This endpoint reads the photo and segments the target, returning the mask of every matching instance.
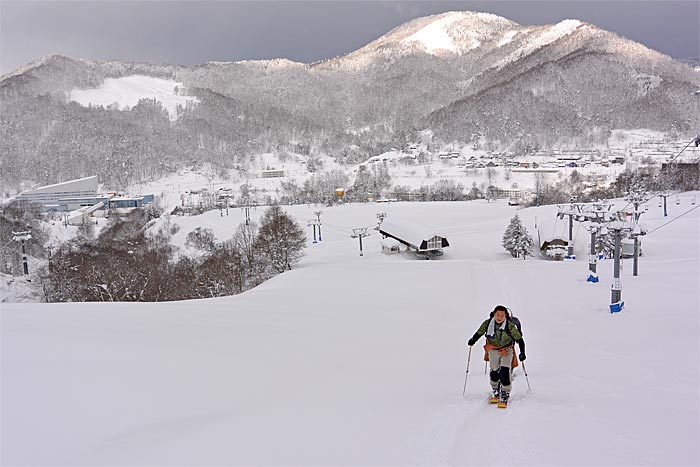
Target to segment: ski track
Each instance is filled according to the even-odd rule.
[[[183,439],[207,428],[220,424],[231,417],[231,412],[227,411],[213,412],[179,417],[133,427],[107,437],[100,443],[89,449],[85,458],[90,460],[99,459],[111,460],[118,459],[121,453],[135,447],[148,448],[157,445],[166,445],[174,440]],[[84,463],[89,464],[89,461]]]
[[[471,459],[473,450],[500,451],[499,446],[503,438],[497,437],[493,445],[486,448],[482,445],[474,446],[471,440],[480,438],[473,436],[475,430],[493,430],[496,434],[502,430],[503,418],[514,417],[507,412],[515,411],[520,417],[533,410],[524,406],[516,407],[520,402],[531,399],[532,393],[528,391],[523,377],[521,384],[515,384],[523,367],[514,370],[512,403],[505,409],[500,409],[488,401],[490,387],[488,374],[481,371],[484,364],[482,347],[483,339],[473,347],[465,394],[447,400],[426,418],[426,432],[420,436],[424,445],[422,456],[416,463],[420,465],[459,465],[464,463],[464,459]],[[492,261],[478,261],[482,274],[471,274],[466,282],[474,284],[472,291],[479,297],[476,301],[487,306],[470,309],[470,317],[467,326],[473,325],[473,329],[467,329],[465,335],[469,338],[496,304],[509,304],[512,296],[511,289]],[[492,459],[496,465],[507,465],[513,461],[506,455]],[[479,294],[479,291],[492,290],[492,284],[496,284],[500,292],[496,294]],[[465,265],[465,271],[473,271],[469,266],[472,261],[461,260]],[[538,451],[528,453],[528,458],[537,459]],[[488,305],[493,300],[499,303]],[[488,268],[482,268],[482,264],[487,264]],[[481,465],[480,461],[473,465]],[[488,270],[490,274],[482,273]],[[537,443],[528,443],[533,446]]]

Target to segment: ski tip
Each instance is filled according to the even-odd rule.
[[[498,404],[498,408],[500,408],[504,409],[508,406],[507,405],[506,403],[499,402]]]

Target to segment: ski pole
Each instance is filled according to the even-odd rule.
[[[487,373],[488,362],[485,362],[484,371],[485,376]]]
[[[523,361],[519,362],[522,364],[524,373],[525,374],[528,387],[528,390],[532,390],[531,389],[529,381],[528,374],[527,372]]]
[[[473,347],[469,346],[469,349],[467,366],[465,375],[465,379],[463,391],[463,398],[465,395],[466,387],[468,374],[469,370],[471,353],[472,348]]]

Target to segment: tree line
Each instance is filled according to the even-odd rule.
[[[91,238],[89,232],[84,232],[61,246],[51,257],[46,273],[42,278],[43,299],[50,302],[85,301],[169,301],[213,297],[237,294],[249,289],[282,272],[291,270],[303,255],[306,239],[302,229],[291,217],[278,206],[272,206],[265,211],[259,225],[252,223],[239,225],[232,238],[218,243],[209,229],[198,229],[188,235],[187,242],[199,251],[197,257],[177,256],[169,240],[175,228],[167,222],[154,234],[149,231],[153,218],[147,210],[135,210],[123,218],[113,218],[97,238]]]

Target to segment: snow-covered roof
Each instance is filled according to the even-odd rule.
[[[421,249],[421,244],[436,236],[446,239],[445,235],[441,234],[429,227],[409,221],[392,219],[390,222],[386,220],[382,222],[379,232],[384,235],[395,239],[415,249]],[[442,246],[450,246],[448,244]]]
[[[60,188],[60,190],[64,192],[71,191],[95,191],[96,193],[98,183],[97,176],[91,176],[59,183],[33,188],[24,193],[53,192]]]
[[[547,243],[558,242],[563,242],[568,243],[568,240],[560,237],[548,237],[544,239],[543,238],[543,242],[549,242]]]

